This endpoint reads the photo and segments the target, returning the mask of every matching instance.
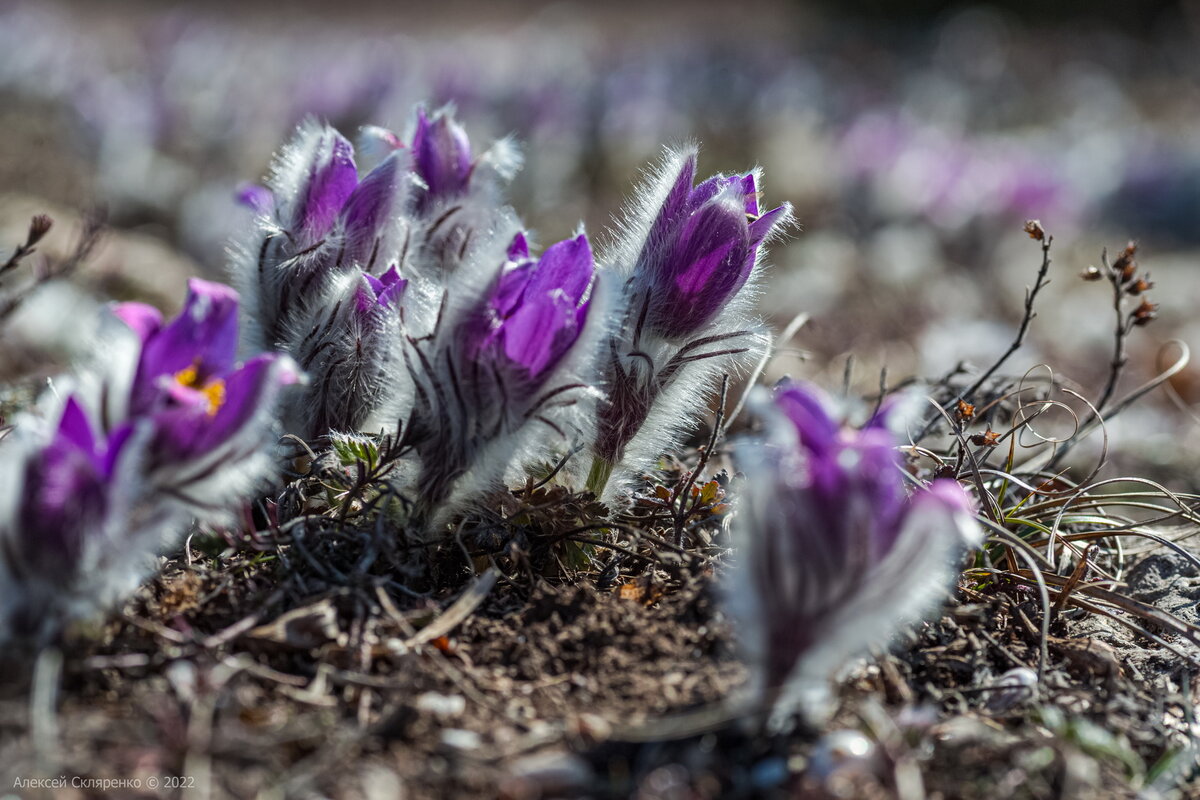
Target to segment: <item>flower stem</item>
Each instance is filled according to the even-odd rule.
[[[590,469],[586,484],[586,488],[599,498],[602,495],[613,470],[615,464],[601,457],[595,457]]]

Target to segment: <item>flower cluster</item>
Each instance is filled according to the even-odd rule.
[[[254,494],[271,472],[269,445],[276,434],[277,397],[298,376],[289,358],[273,354],[260,355],[238,365],[235,360],[238,338],[236,294],[224,286],[193,279],[182,314],[167,324],[155,309],[135,303],[117,306],[106,339],[108,350],[96,355],[105,368],[62,383],[69,390],[63,402],[50,398],[52,427],[33,417],[22,421],[0,447],[0,496],[7,505],[0,512],[0,640],[15,636],[37,640],[51,634],[63,621],[113,603],[135,587],[151,567],[158,552],[171,545],[192,519],[223,520],[238,503]]]
[[[307,120],[275,161],[267,186],[250,186],[239,195],[256,213],[255,223],[237,246],[232,278],[247,299],[243,314],[250,350],[278,349],[291,353],[312,379],[307,392],[297,393],[283,415],[289,430],[314,440],[331,432],[382,431],[396,423],[387,417],[407,388],[400,358],[401,318],[406,333],[426,334],[441,298],[442,280],[473,259],[476,243],[486,247],[488,232],[510,213],[495,201],[496,185],[512,170],[507,148],[499,147],[474,160],[466,134],[446,110],[430,116],[420,109],[407,147],[396,133],[375,127],[365,129],[358,149],[330,126]],[[369,169],[360,181],[356,154]]]
[[[754,671],[755,687],[777,723],[800,709],[818,714],[827,694],[827,681],[835,670],[873,645],[884,644],[898,626],[929,610],[955,583],[957,560],[981,537],[969,497],[955,480],[940,479],[909,494],[905,490],[894,428],[900,421],[897,407],[884,408],[859,431],[844,426],[833,414],[830,401],[814,386],[786,383],[776,388],[772,403],[762,403],[767,441],[751,441],[738,450],[739,464],[745,475],[735,527],[740,551],[739,569],[729,582],[726,594]]]

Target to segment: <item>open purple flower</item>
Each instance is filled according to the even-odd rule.
[[[677,176],[650,229],[634,270],[643,295],[639,300],[645,304],[645,325],[649,330],[670,340],[698,335],[746,283],[756,264],[758,247],[789,210],[782,205],[759,216],[755,175],[725,177],[717,175],[693,187],[696,167],[695,154],[690,154],[681,164]]]
[[[928,611],[954,584],[956,561],[980,537],[969,497],[954,480],[939,480],[909,496],[905,492],[896,435],[888,428],[889,414],[880,414],[859,431],[846,427],[832,414],[830,401],[815,387],[788,383],[776,389],[773,406],[765,411],[768,442],[752,442],[739,450],[739,466],[745,471],[736,523],[741,546],[739,571],[726,590],[739,621],[758,685],[777,717],[798,711],[818,712],[830,675],[850,658],[886,641],[900,625]]]
[[[132,418],[149,417],[154,423],[153,462],[159,465],[186,465],[189,460],[218,455],[227,458],[251,455],[271,428],[265,421],[274,418],[273,407],[281,387],[299,379],[290,359],[274,354],[259,355],[242,364],[236,363],[238,336],[237,294],[223,285],[192,278],[182,313],[166,325],[156,310],[141,304],[122,304],[114,310],[142,339],[141,353],[130,392],[129,411]]]
[[[431,120],[423,109],[419,109],[417,124],[413,137],[412,146],[414,168],[425,184],[426,190],[418,201],[422,210],[426,210],[442,200],[455,198],[466,193],[474,166],[472,158],[470,143],[465,130],[455,121],[450,113],[444,110],[436,112]]]

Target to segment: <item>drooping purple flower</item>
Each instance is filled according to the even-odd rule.
[[[741,545],[739,571],[725,592],[742,631],[758,687],[777,717],[801,710],[818,714],[830,675],[852,657],[886,641],[899,626],[924,613],[954,584],[956,560],[980,537],[969,497],[954,480],[938,480],[909,496],[905,492],[896,435],[889,429],[888,414],[879,415],[860,431],[847,427],[833,414],[831,402],[815,386],[787,383],[777,388],[772,405],[764,411],[768,440],[749,443],[739,450],[739,466],[745,473],[736,523]]]
[[[182,313],[167,325],[154,310],[141,304],[122,304],[114,310],[142,339],[142,348],[130,394],[130,416],[154,419],[157,458],[170,463],[205,455],[235,438],[261,416],[261,406],[273,402],[280,386],[295,382],[298,377],[288,361],[274,354],[261,355],[241,365],[235,364],[238,341],[238,296],[226,286],[192,278]]]
[[[423,109],[419,109],[417,123],[412,142],[414,168],[427,187],[420,201],[422,208],[427,209],[440,200],[457,197],[465,193],[469,184],[473,166],[470,142],[464,129],[455,121],[450,113],[444,110],[436,112],[431,120]]]
[[[696,163],[694,154],[686,157],[651,227],[634,270],[644,296],[639,300],[646,305],[645,325],[651,332],[673,340],[697,335],[745,285],[756,264],[758,247],[776,224],[789,212],[783,205],[759,216],[756,183],[754,175],[724,177],[717,175],[693,187]]]

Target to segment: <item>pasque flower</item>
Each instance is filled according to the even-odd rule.
[[[418,109],[417,125],[412,139],[413,161],[415,170],[425,185],[418,204],[424,211],[440,201],[456,198],[466,193],[474,166],[472,159],[470,143],[465,130],[455,121],[450,113],[444,110],[436,112],[431,119],[423,109]]]
[[[737,368],[767,346],[765,336],[747,314],[748,287],[760,262],[763,242],[790,218],[790,208],[785,204],[759,215],[759,175],[714,176],[695,186],[696,152],[671,153],[660,171],[634,203],[624,227],[629,231],[608,260],[626,274],[623,321],[610,337],[604,381],[609,401],[601,406],[588,485],[597,494],[613,495],[605,490],[614,467],[649,465],[694,421],[696,406],[703,405],[719,372]]]
[[[0,641],[13,637],[39,641],[53,634],[64,621],[107,607],[131,592],[152,567],[157,553],[175,542],[193,518],[223,522],[271,476],[279,393],[298,376],[289,358],[273,353],[236,363],[238,312],[236,295],[225,286],[193,279],[181,316],[167,323],[156,309],[140,304],[119,305],[106,333],[99,369],[61,380],[67,399],[62,404],[52,395],[44,400],[45,416],[59,421],[52,429],[31,414],[0,446]]]
[[[393,265],[379,277],[359,271],[342,277],[335,283],[327,301],[313,308],[309,333],[295,344],[297,362],[310,378],[309,391],[297,397],[286,407],[284,419],[288,429],[310,438],[322,437],[332,432],[379,432],[395,422],[384,411],[392,395],[399,391],[394,373],[399,361],[398,352],[402,343],[399,311],[409,284]]]
[[[254,459],[272,430],[275,402],[282,386],[295,382],[298,376],[289,359],[273,354],[258,355],[242,364],[235,363],[238,344],[238,295],[224,285],[192,279],[182,313],[166,325],[155,308],[139,304],[118,305],[114,311],[141,338],[141,351],[129,396],[129,417],[152,419],[154,432],[148,463],[165,484],[200,503],[212,484],[223,484],[221,473],[228,470],[241,477],[243,459]]]
[[[685,158],[647,236],[635,268],[636,282],[646,331],[672,340],[695,336],[706,328],[747,282],[756,265],[758,249],[777,223],[787,216],[789,208],[782,205],[759,216],[756,175],[712,177],[693,187],[696,164],[694,156]]]
[[[819,715],[831,675],[849,659],[887,641],[898,627],[929,611],[954,584],[958,559],[981,538],[969,496],[954,480],[940,479],[909,494],[905,489],[894,426],[899,412],[893,407],[878,414],[859,431],[846,426],[835,416],[830,400],[812,385],[785,383],[776,388],[772,403],[760,402],[767,440],[747,442],[737,450],[739,468],[745,471],[734,524],[740,563],[725,589],[753,670],[755,687],[778,721],[798,711]]]
[[[116,461],[132,431],[131,425],[124,425],[106,439],[97,435],[77,399],[70,396],[65,404],[57,429],[37,460],[30,460],[25,467],[23,497],[16,519],[16,528],[20,533],[15,554],[24,568],[52,575],[66,565],[76,563],[80,557],[87,526],[105,518],[108,511],[108,487],[113,477]]]
[[[547,429],[560,436],[567,436],[562,412],[591,394],[578,372],[590,365],[597,327],[587,322],[593,311],[595,261],[584,234],[549,247],[538,260],[531,259],[524,236],[519,233],[507,248],[507,260],[478,296],[452,321],[448,321],[443,334],[426,341],[413,341],[408,358],[418,392],[412,430],[421,467],[417,487],[421,497],[419,515],[433,518],[435,508],[454,494],[472,494],[491,487],[512,463],[520,463],[538,448],[536,430]],[[594,333],[586,346],[580,340],[589,328]],[[465,492],[458,486],[469,475]]]
[[[276,158],[267,187],[243,188],[239,200],[259,212],[252,229],[239,245],[233,275],[247,302],[244,314],[249,346],[258,349],[282,348],[293,352],[296,337],[305,335],[313,307],[326,301],[328,289],[338,276],[359,270],[373,275],[401,262],[409,233],[404,216],[417,184],[409,170],[409,151],[397,147],[359,181],[352,144],[332,127],[309,120],[300,126],[295,137]]]

